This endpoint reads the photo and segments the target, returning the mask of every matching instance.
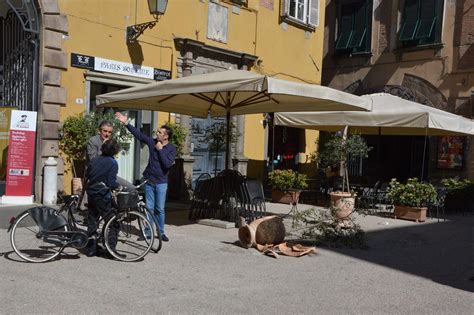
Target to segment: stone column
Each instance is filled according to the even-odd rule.
[[[39,95],[38,118],[38,130],[39,138],[36,161],[37,165],[43,165],[48,157],[54,157],[58,159],[57,172],[57,189],[67,191],[71,183],[64,183],[64,162],[59,155],[59,141],[60,113],[61,107],[66,106],[67,100],[67,93],[66,89],[61,81],[62,73],[68,70],[68,56],[63,47],[63,36],[68,34],[68,25],[67,16],[61,13],[57,0],[42,0],[38,2],[41,10],[42,18],[42,31],[43,37],[39,44],[40,53],[39,54],[42,58],[41,66],[39,70],[38,84]],[[36,201],[40,203],[42,199],[43,173],[43,168],[37,167],[35,173],[36,177],[35,186]]]
[[[183,201],[190,201],[190,196],[189,192],[192,188],[192,182],[193,170],[194,158],[191,154],[191,144],[190,140],[191,126],[191,116],[187,115],[180,115],[180,125],[184,127],[188,131],[185,142],[183,150],[183,177],[184,182],[181,186],[181,192],[180,196]],[[187,51],[184,56],[182,60],[181,66],[182,70],[182,76],[185,77],[192,75],[192,67],[194,66],[193,59],[193,54],[191,51]]]
[[[247,175],[247,171],[248,159],[244,154],[244,148],[245,126],[245,115],[240,115],[236,117],[236,131],[239,135],[237,141],[235,145],[235,154],[232,159],[233,169],[239,171],[243,175]],[[241,67],[242,70],[247,70],[248,66],[244,63]]]
[[[237,141],[235,145],[235,154],[232,160],[233,165],[233,169],[239,171],[242,175],[246,175],[247,173],[248,158],[244,154],[244,141],[245,121],[245,117],[246,116],[242,115],[237,116],[236,130],[239,134]]]

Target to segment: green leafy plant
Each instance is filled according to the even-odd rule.
[[[359,157],[368,158],[368,153],[372,148],[368,146],[365,140],[360,135],[354,134],[350,135],[345,138],[341,135],[334,134],[325,142],[319,147],[319,151],[316,151],[311,154],[311,159],[316,162],[320,169],[334,168],[342,165],[343,173],[343,191],[350,191],[348,171],[347,168],[347,164],[350,159],[354,159]]]
[[[286,191],[290,189],[303,189],[307,188],[307,175],[299,173],[290,169],[285,170],[275,170],[269,173],[268,177],[269,183],[272,187],[272,188],[277,189],[282,191]]]
[[[457,211],[468,212],[474,212],[474,181],[466,179],[452,178],[446,178],[441,181],[442,185],[446,188],[447,192],[445,199],[445,206],[447,211],[453,212]]]
[[[171,122],[166,122],[166,124],[165,125],[169,127],[172,131],[172,137],[169,141],[176,147],[177,153],[177,158],[181,158],[183,156],[183,152],[184,144],[186,140],[187,132],[186,128],[185,128],[179,124],[178,124]]]
[[[388,190],[388,194],[394,204],[397,205],[413,207],[423,207],[430,203],[435,202],[437,198],[437,192],[434,186],[428,183],[424,183],[420,182],[417,178],[409,178],[405,184],[402,184],[395,179],[395,178],[391,180],[390,185]]]
[[[458,190],[462,190],[466,188],[468,186],[472,184],[474,184],[474,182],[467,179],[463,179],[463,180],[456,178],[446,178],[442,180],[441,181],[442,185],[450,192]]]
[[[209,150],[215,154],[215,172],[217,172],[217,165],[218,161],[217,157],[220,151],[224,150],[226,145],[227,137],[227,124],[223,121],[217,120],[210,125],[204,129],[204,141],[209,145]],[[230,135],[230,141],[229,145],[236,143],[240,134],[236,131],[236,127],[234,123],[230,120],[230,130],[232,131]]]
[[[221,121],[215,121],[209,126],[205,129],[204,134],[204,139],[209,145],[210,151],[214,152],[222,150],[225,148],[226,140],[226,135],[227,127],[225,122]],[[240,134],[236,132],[231,132],[230,137],[230,143],[232,144],[236,143]],[[233,131],[236,129],[235,125],[231,120],[230,125],[230,129]]]
[[[92,112],[92,113],[84,115],[84,114],[73,115],[66,118],[61,127],[60,132],[59,147],[67,162],[69,162],[73,170],[73,176],[76,177],[79,171],[75,167],[86,159],[86,148],[88,139],[97,134],[99,125],[101,121],[106,120],[110,121],[113,125],[113,132],[112,136],[120,145],[123,150],[128,151],[129,149],[132,136],[125,127],[117,120],[115,118],[113,113]]]
[[[311,208],[295,212],[293,219],[293,226],[297,231],[301,229],[301,238],[313,241],[317,245],[325,245],[333,247],[367,248],[365,233],[352,217],[345,220],[342,220],[337,217],[335,208],[325,209]]]

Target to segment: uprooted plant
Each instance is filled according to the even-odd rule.
[[[293,216],[293,226],[297,231],[301,230],[301,237],[304,239],[314,241],[318,245],[325,245],[333,247],[367,248],[365,234],[360,225],[356,223],[354,218],[350,217],[343,220],[339,219],[336,215],[336,209],[332,208],[324,209],[311,208],[299,211]]]

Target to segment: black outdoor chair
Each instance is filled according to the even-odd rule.
[[[374,185],[373,187],[369,187],[363,188],[360,198],[357,198],[358,202],[360,208],[371,209],[372,209],[376,208],[377,200],[378,202],[378,197],[377,193],[382,183],[381,181],[377,181]]]
[[[189,220],[195,220],[201,217],[202,214],[209,205],[209,199],[211,192],[211,185],[212,187],[211,179],[211,175],[207,173],[204,173],[199,176],[195,182],[193,193],[193,197],[191,203],[189,215]]]
[[[389,196],[388,191],[390,186],[389,182],[383,182],[376,191],[377,203],[379,211],[383,210],[382,209],[382,205],[386,206],[385,207],[385,210],[390,209],[388,210],[392,209],[393,211],[393,207],[392,202]]]
[[[249,194],[252,212],[250,213],[251,215],[249,219],[253,220],[266,215],[266,209],[264,192],[262,183],[257,180],[247,180],[246,183],[247,189]]]
[[[445,200],[447,193],[447,189],[444,187],[438,187],[437,190],[437,198],[435,202],[428,204],[428,217],[431,217],[431,211],[437,210],[436,211],[436,216],[439,223],[440,216],[440,212],[442,212],[443,219],[445,222]]]

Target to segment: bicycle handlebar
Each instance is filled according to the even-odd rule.
[[[148,180],[145,180],[144,182],[138,185],[133,185],[133,190],[137,190],[144,186],[144,185],[148,183]],[[126,187],[120,186],[122,187],[118,187],[120,188],[115,190],[117,192],[127,191],[131,191],[129,189],[125,189],[128,187]]]

